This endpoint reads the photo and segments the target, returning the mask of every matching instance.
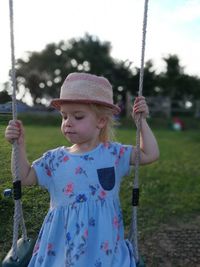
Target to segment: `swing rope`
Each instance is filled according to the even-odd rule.
[[[134,177],[133,185],[132,202],[132,218],[130,231],[129,235],[129,239],[133,246],[135,251],[134,250],[136,262],[137,264],[139,261],[138,237],[137,220],[137,208],[139,204],[139,174],[140,152],[140,143],[141,121],[141,114],[139,118],[136,122],[137,131],[136,132],[136,156],[135,160]],[[143,87],[144,73],[144,61],[145,55],[146,33],[147,26],[148,8],[148,0],[145,0],[144,9],[143,25],[142,36],[142,42],[141,61],[140,72],[139,87],[138,96],[142,96]]]
[[[21,199],[21,181],[19,175],[19,170],[18,159],[19,149],[17,141],[16,140],[13,144],[12,148],[13,160],[13,165],[12,167],[14,175],[13,182],[13,191],[15,203],[14,215],[13,230],[12,254],[12,258],[15,262],[16,261],[18,257],[17,252],[17,245],[19,226],[21,223],[22,233],[22,239],[27,242],[27,233],[23,216],[23,213]],[[13,24],[14,26],[13,11],[13,1],[9,0],[10,21],[10,25],[11,55],[11,77],[13,93],[12,96],[12,114],[13,120],[17,120],[17,109],[16,92],[17,88],[16,83],[15,59],[14,38],[14,29]]]

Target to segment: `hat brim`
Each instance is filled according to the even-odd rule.
[[[57,98],[58,99],[53,99],[50,104],[51,107],[52,105],[55,109],[60,110],[60,108],[62,104],[71,103],[89,104],[95,104],[108,107],[109,108],[113,111],[113,114],[117,114],[120,113],[121,109],[116,105],[107,103],[102,101],[91,100],[81,99],[83,100],[78,99],[80,100],[63,99]]]

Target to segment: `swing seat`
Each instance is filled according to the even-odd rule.
[[[139,260],[139,262],[137,262],[136,267],[146,267],[143,257],[140,257]]]
[[[18,256],[17,260],[13,260],[12,255],[12,247],[11,249],[6,256],[2,263],[2,267],[27,267],[32,255],[33,249],[35,244],[35,240],[33,239],[29,239],[26,241],[24,241],[21,237],[17,242],[17,256]]]

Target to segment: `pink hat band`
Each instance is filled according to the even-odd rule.
[[[92,103],[106,106],[112,109],[114,113],[120,113],[120,108],[113,104],[113,93],[112,86],[106,78],[90,74],[84,73],[72,73],[67,76],[61,88],[60,94],[60,98],[51,100],[51,105],[57,109],[60,109],[61,104],[70,102],[77,103],[83,103],[87,104]]]

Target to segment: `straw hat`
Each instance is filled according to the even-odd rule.
[[[67,76],[61,88],[60,94],[60,98],[53,99],[50,104],[55,108],[59,110],[62,103],[68,103],[97,104],[109,107],[115,114],[120,112],[120,108],[113,104],[113,93],[112,86],[106,78],[86,73],[72,73]]]

